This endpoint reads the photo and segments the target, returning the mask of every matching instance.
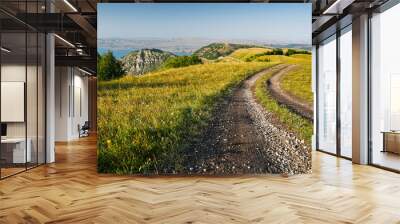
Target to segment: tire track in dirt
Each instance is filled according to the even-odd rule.
[[[276,124],[276,119],[274,115],[265,110],[255,99],[252,90],[258,78],[269,73],[284,73],[288,71],[288,65],[278,65],[257,73],[241,83],[230,95],[222,99],[217,105],[214,111],[214,115],[207,127],[199,138],[190,143],[190,147],[185,151],[184,168],[187,173],[194,174],[219,175],[229,175],[273,173],[283,173],[287,174],[308,173],[311,167],[311,154],[309,148],[292,133],[288,132],[281,126]]]
[[[289,93],[288,93],[281,88],[280,84],[282,79],[286,73],[277,73],[271,77],[268,81],[267,83],[267,87],[272,97],[280,103],[288,107],[289,109],[303,117],[311,121],[313,120],[313,107],[297,97],[294,96]],[[298,65],[290,65],[287,69],[291,70],[295,69]]]

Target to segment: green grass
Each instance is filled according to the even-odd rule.
[[[306,143],[310,145],[313,132],[313,123],[296,114],[291,111],[286,107],[281,105],[274,99],[272,97],[269,93],[266,87],[266,83],[269,78],[273,75],[273,72],[270,73],[265,75],[261,78],[257,80],[255,87],[255,94],[257,99],[265,109],[274,114],[278,119],[282,123],[297,135],[298,138],[303,139]]]
[[[98,89],[98,171],[102,172],[123,174],[152,173],[166,169],[181,171],[182,158],[179,153],[187,146],[188,140],[197,136],[210,119],[211,113],[216,101],[223,95],[229,93],[230,89],[249,76],[274,64],[257,62],[241,63],[211,63],[167,70],[136,77],[130,76],[111,81],[99,82]]]
[[[202,64],[202,60],[198,57],[194,55],[195,56],[183,56],[171,57],[166,60],[162,65],[160,70],[174,68],[184,67],[192,65],[201,64]]]
[[[282,89],[291,94],[295,96],[309,104],[312,105],[313,101],[313,95],[311,85],[312,80],[311,73],[311,55],[293,55],[296,59],[300,59],[295,62],[290,62],[290,64],[295,64],[299,66],[284,76],[281,81],[281,85]]]

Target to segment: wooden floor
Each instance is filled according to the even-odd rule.
[[[376,150],[373,155],[373,160],[374,164],[375,164],[393,169],[398,170],[400,170],[400,155],[398,154],[393,153],[389,152],[383,152]]]
[[[16,168],[12,167],[9,167],[5,168],[0,168],[1,170],[1,176],[2,178],[13,175],[14,174],[25,171],[26,169],[25,167],[21,168],[20,167]]]
[[[313,174],[296,176],[287,178],[273,175],[223,178],[211,177],[173,177],[155,178],[97,175],[96,170],[96,147],[94,138],[88,138],[82,141],[57,145],[57,163],[37,168],[0,181],[0,223],[41,223],[45,222],[56,223],[386,223],[400,223],[400,175],[372,167],[353,165],[348,161],[321,153],[313,153]]]

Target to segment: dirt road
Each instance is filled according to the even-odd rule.
[[[278,125],[273,115],[267,111],[256,101],[252,90],[257,80],[264,75],[271,72],[277,74],[286,72],[291,68],[286,65],[278,65],[258,73],[252,76],[235,89],[230,96],[224,98],[215,109],[213,118],[199,139],[195,140],[187,150],[184,165],[187,172],[193,174],[202,174],[225,175],[253,173],[280,173],[291,174],[304,173],[308,172],[311,166],[310,152],[303,142],[296,138],[294,134],[284,130],[283,126]]]
[[[277,73],[271,77],[268,81],[268,87],[271,94],[278,102],[287,106],[293,111],[298,114],[309,120],[313,121],[313,106],[304,102],[305,101],[301,100],[294,96],[286,92],[281,88],[280,83],[282,78],[285,74],[285,72],[280,72],[282,73]],[[297,65],[291,65],[287,67],[289,68],[287,69],[295,69]]]

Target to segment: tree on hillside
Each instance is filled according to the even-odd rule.
[[[101,56],[99,52],[97,52],[97,73],[100,71],[99,66],[101,60]]]
[[[99,55],[98,60],[98,76],[100,80],[109,80],[113,79],[118,78],[124,75],[125,72],[122,67],[122,64],[116,59],[111,51],[109,51],[103,55]]]
[[[195,55],[191,55],[193,56],[185,56],[171,57],[166,60],[163,65],[164,68],[173,68],[184,67],[192,65],[200,64],[202,63],[201,59],[197,56]]]
[[[288,49],[286,53],[285,54],[286,56],[290,56],[294,54],[311,54],[311,52],[304,50],[298,50],[292,49]]]
[[[279,48],[275,48],[277,49],[273,49],[272,53],[274,54],[272,55],[283,55],[283,50]]]

